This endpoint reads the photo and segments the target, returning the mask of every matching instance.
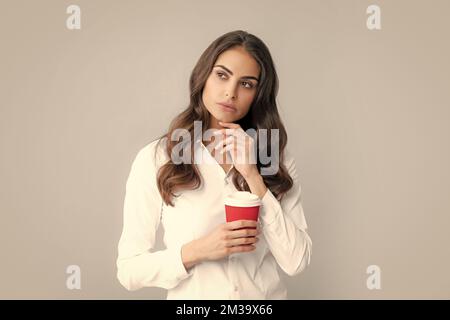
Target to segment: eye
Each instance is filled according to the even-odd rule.
[[[216,72],[217,75],[220,79],[225,80],[226,78],[226,74],[222,72]]]
[[[243,81],[242,84],[243,84],[245,88],[249,88],[250,89],[254,87],[252,83],[247,81]]]

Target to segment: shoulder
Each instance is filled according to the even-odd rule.
[[[140,167],[151,166],[158,167],[165,163],[168,159],[166,153],[167,141],[166,137],[162,137],[164,138],[159,138],[152,141],[148,143],[144,146],[138,150],[137,154],[132,165]]]

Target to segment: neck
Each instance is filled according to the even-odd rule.
[[[210,118],[209,125],[208,129],[220,129],[224,128],[217,122],[220,120],[218,120],[213,116],[211,114]]]
[[[223,127],[218,123],[219,119],[218,121],[214,116],[210,115],[209,124],[209,125],[207,129],[222,129],[225,127]],[[212,141],[205,141],[202,137],[203,144],[206,146]]]

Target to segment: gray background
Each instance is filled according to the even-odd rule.
[[[262,38],[270,48],[280,76],[279,109],[288,131],[290,148],[296,157],[303,189],[303,204],[313,243],[312,263],[305,272],[289,280],[289,299],[450,298],[449,201],[450,71],[449,55],[450,1],[255,1],[75,1],[1,1],[0,13],[0,173],[1,177],[0,202],[0,298],[116,299],[125,298],[165,299],[165,290],[155,287],[128,293],[117,281],[115,262],[122,223],[122,213],[126,179],[137,151],[167,129],[171,119],[183,110],[188,102],[188,77],[200,54],[219,34],[238,29],[244,29]],[[382,30],[372,32],[366,28],[366,9],[371,3],[381,6]],[[66,285],[66,267],[73,264],[81,267],[81,290],[67,290]],[[68,30],[66,9],[71,3],[81,6],[81,30]],[[381,268],[381,290],[368,290],[366,268],[373,263]]]

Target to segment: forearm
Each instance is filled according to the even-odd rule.
[[[124,246],[119,251],[119,256],[117,260],[117,277],[121,284],[128,290],[133,291],[145,287],[159,287],[167,289],[173,288],[190,275],[186,270],[181,260],[180,253],[182,247],[176,246],[163,250],[152,252],[145,250],[138,255],[136,251],[128,250]]]
[[[312,241],[306,230],[297,228],[290,217],[280,213],[277,219],[272,224],[264,226],[263,230],[264,236],[269,248],[282,270],[288,275],[293,276],[303,271],[310,263],[312,248]]]

